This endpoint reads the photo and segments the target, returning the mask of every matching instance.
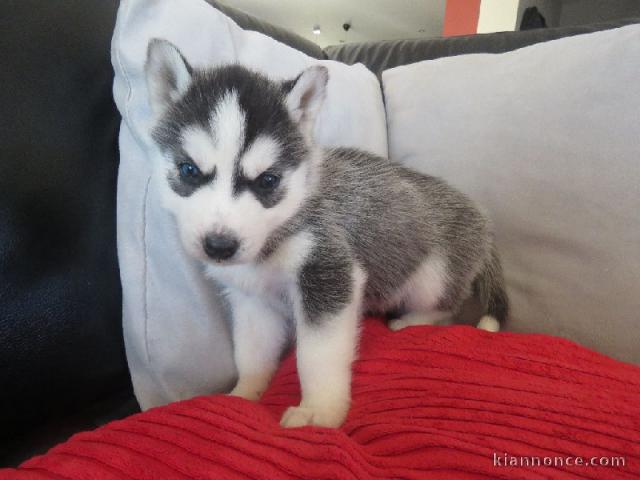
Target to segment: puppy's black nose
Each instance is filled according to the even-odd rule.
[[[203,241],[203,248],[206,254],[213,260],[225,260],[231,258],[236,252],[238,250],[239,244],[238,240],[232,236],[228,235],[207,235]]]

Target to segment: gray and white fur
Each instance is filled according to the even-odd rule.
[[[291,337],[295,336],[302,397],[300,405],[287,409],[280,423],[286,427],[314,425],[337,427],[345,420],[350,404],[351,365],[356,355],[359,319],[363,313],[399,313],[388,325],[395,330],[411,325],[450,323],[470,295],[479,297],[484,312],[478,326],[495,332],[509,311],[501,270],[488,222],[470,200],[440,179],[420,174],[389,160],[359,150],[344,148],[322,149],[312,142],[313,123],[325,96],[329,72],[322,66],[310,67],[294,80],[279,83],[237,65],[205,70],[192,68],[175,46],[164,40],[150,41],[145,72],[155,124],[152,133],[159,159],[155,164],[164,180],[164,204],[174,216],[185,251],[203,262],[206,273],[222,285],[230,305],[235,359],[239,377],[232,394],[255,400],[264,392]]]

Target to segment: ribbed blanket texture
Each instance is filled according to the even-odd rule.
[[[233,479],[478,479],[617,479],[640,478],[640,368],[611,359],[563,339],[540,335],[505,333],[493,334],[465,326],[439,327],[415,327],[392,333],[379,318],[364,321],[358,360],[354,366],[352,406],[346,423],[338,430],[320,428],[282,429],[278,422],[285,408],[298,403],[300,396],[294,354],[288,356],[259,404],[223,395],[196,398],[148,411],[75,436],[42,456],[26,461],[19,469],[0,470],[0,480],[49,480],[112,479],[140,480]],[[573,465],[578,456],[585,465]]]

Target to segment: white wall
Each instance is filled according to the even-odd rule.
[[[222,0],[221,2],[279,26],[289,29],[323,47],[343,43],[408,38],[427,38],[440,36],[443,28],[446,0]],[[312,27],[317,24],[321,26],[321,35],[312,34]],[[350,22],[353,27],[346,33],[341,26],[346,22]]]
[[[481,1],[477,33],[488,33],[504,31],[512,31],[516,29],[516,24],[518,12],[518,8],[519,0],[483,0]]]

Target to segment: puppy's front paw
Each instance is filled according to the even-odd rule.
[[[323,427],[336,428],[342,425],[348,413],[348,406],[334,406],[327,408],[301,406],[287,408],[279,424],[283,427],[288,428],[295,428],[310,425]]]
[[[236,385],[229,395],[243,398],[252,401],[258,401],[269,384],[270,375],[265,374],[263,375],[245,376],[239,379]]]
[[[254,389],[248,389],[236,386],[232,391],[227,394],[233,396],[240,397],[250,401],[258,401],[261,396],[262,392],[258,391]]]

